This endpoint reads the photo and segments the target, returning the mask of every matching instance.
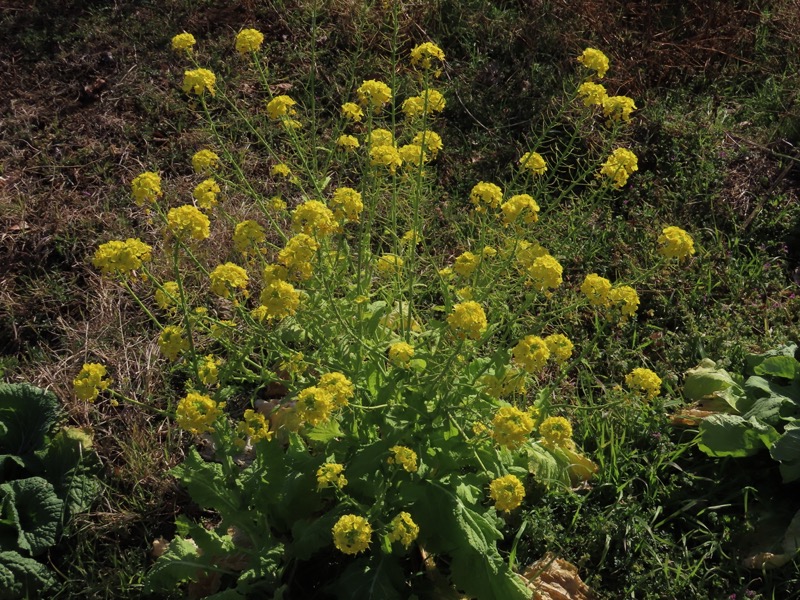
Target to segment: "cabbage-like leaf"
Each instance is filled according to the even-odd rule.
[[[783,480],[786,483],[800,479],[800,424],[790,424],[785,427],[784,434],[770,447],[770,453],[773,459],[777,460],[781,463],[780,468]]]
[[[176,537],[170,542],[169,549],[159,558],[145,577],[144,583],[145,593],[151,594],[158,591],[174,589],[178,584],[188,581],[196,580],[203,571],[207,568],[207,564],[199,557],[197,545],[190,539]]]
[[[783,357],[800,358],[797,356],[798,350],[797,344],[791,343],[786,345],[766,352],[761,354],[754,354],[746,356],[746,373],[749,375],[756,374],[756,367],[762,363],[767,359],[774,357]]]
[[[727,371],[716,367],[716,363],[709,359],[703,359],[697,367],[688,370],[685,374],[683,391],[684,395],[689,401],[696,402],[710,397],[723,400],[729,408],[727,412],[744,413],[750,408],[752,401],[747,398],[743,388]]]
[[[700,425],[700,440],[697,445],[702,451],[711,456],[718,457],[728,456],[739,457],[752,456],[765,448],[769,448],[781,435],[770,425],[761,422],[754,418],[746,419],[737,415],[717,414],[705,418]]]
[[[42,446],[46,436],[59,419],[61,413],[58,399],[50,392],[28,384],[12,384],[0,383],[0,421],[4,426],[0,431],[0,455],[7,454],[23,456],[31,453]]]
[[[44,598],[43,592],[54,586],[56,581],[51,572],[42,564],[33,559],[25,557],[14,551],[0,551],[0,600],[14,600],[26,598]]]
[[[6,524],[12,524],[17,534],[17,546],[31,555],[36,556],[55,544],[62,516],[63,502],[58,498],[52,485],[40,476],[17,480],[0,485],[0,497],[3,511],[2,518]]]

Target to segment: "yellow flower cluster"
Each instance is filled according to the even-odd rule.
[[[620,188],[624,186],[631,174],[638,170],[638,159],[634,153],[629,150],[622,148],[616,148],[601,167],[600,175],[605,176],[612,180],[614,186]]]
[[[281,319],[294,315],[299,307],[301,299],[300,293],[295,289],[293,285],[285,280],[287,273],[284,267],[277,265],[268,265],[264,270],[263,276],[264,280],[264,286],[259,297],[260,306],[255,309],[253,316],[260,321],[264,320]]]
[[[404,262],[402,258],[393,254],[387,253],[380,256],[376,262],[375,267],[379,275],[383,277],[388,277],[401,272]]]
[[[383,166],[387,168],[393,176],[396,172],[397,168],[401,166],[404,161],[395,146],[383,144],[385,145],[375,145],[370,148],[370,164],[373,166]]]
[[[569,448],[573,447],[572,436],[573,431],[571,425],[567,419],[563,417],[548,417],[539,425],[539,433],[542,439],[542,444],[547,447],[554,448]]]
[[[393,518],[390,524],[390,531],[388,537],[390,542],[399,542],[407,549],[419,535],[419,526],[413,520],[411,516],[408,512],[403,511]]]
[[[373,147],[382,146],[394,146],[394,136],[392,132],[383,128],[377,128],[368,133],[367,140],[368,144]]]
[[[141,205],[146,202],[150,203],[154,203],[157,199],[163,195],[160,176],[156,173],[152,172],[144,172],[133,179],[131,183],[132,194],[137,205]]]
[[[93,260],[93,265],[105,275],[112,275],[116,274],[125,275],[141,267],[143,263],[151,260],[152,247],[146,244],[137,238],[130,238],[125,241],[114,240],[100,245],[96,251]]]
[[[270,176],[278,178],[276,177],[288,178],[292,176],[292,172],[289,166],[283,163],[278,163],[271,167],[270,172]]]
[[[337,222],[341,223],[350,222],[359,222],[360,215],[364,208],[361,194],[353,188],[347,187],[339,187],[334,192],[330,203],[330,207]]]
[[[362,84],[356,91],[358,96],[359,102],[362,106],[370,106],[377,112],[384,106],[392,100],[392,91],[390,87],[382,82],[374,80],[365,80]]]
[[[517,393],[525,393],[525,377],[524,372],[514,368],[506,368],[501,376],[493,375],[484,375],[477,382],[484,387],[484,391],[489,395],[496,398],[500,398]]]
[[[348,152],[353,151],[358,148],[360,144],[358,140],[354,135],[340,135],[336,143],[338,147]]]
[[[628,318],[633,316],[636,312],[640,303],[639,296],[635,289],[626,285],[613,288],[608,294],[609,302],[620,309],[623,323]]]
[[[411,64],[416,67],[420,67],[424,69],[430,69],[432,66],[432,60],[445,61],[444,51],[436,45],[430,42],[425,42],[413,48],[411,52]]]
[[[626,96],[613,96],[602,99],[602,104],[604,115],[613,121],[630,121],[631,114],[636,108],[634,100]]]
[[[417,455],[412,449],[404,446],[397,445],[390,448],[390,452],[394,455],[388,458],[387,461],[390,464],[398,464],[402,466],[406,472],[414,473],[418,470]]]
[[[312,268],[311,261],[319,248],[318,242],[312,237],[306,234],[301,233],[292,237],[278,255],[278,262],[285,266],[289,273],[290,277],[299,280],[306,280],[310,278],[312,274]]]
[[[251,443],[256,443],[260,441],[268,441],[273,437],[273,433],[269,427],[269,422],[265,415],[250,409],[246,409],[243,415],[243,421],[237,423],[237,432],[243,437],[250,440]]]
[[[666,258],[676,258],[680,260],[687,258],[695,253],[693,238],[684,230],[675,226],[671,226],[663,229],[661,234],[658,239],[659,248],[658,252]]]
[[[431,154],[431,159],[435,158],[439,151],[443,149],[443,143],[440,135],[435,132],[428,130],[424,130],[417,133],[412,140],[412,144],[420,146]]]
[[[330,487],[335,487],[340,489],[347,485],[347,480],[343,474],[344,466],[338,463],[325,463],[320,466],[316,472],[316,476],[318,484],[318,489],[324,489]]]
[[[398,366],[403,366],[408,364],[415,352],[413,346],[405,342],[397,342],[389,346],[388,353],[389,360],[394,364]]]
[[[609,67],[609,61],[605,54],[599,50],[592,48],[586,48],[577,60],[584,66],[596,72],[598,78],[603,78]]]
[[[480,182],[472,188],[470,195],[470,200],[475,206],[476,212],[482,212],[486,210],[483,204],[487,205],[491,208],[496,208],[500,206],[503,198],[503,192],[501,188],[495,184],[486,182]]]
[[[528,274],[533,280],[534,287],[540,291],[544,291],[548,289],[554,289],[561,285],[563,268],[557,260],[549,254],[545,254],[535,258],[532,264],[527,270]]]
[[[334,408],[333,397],[331,392],[320,387],[314,386],[303,389],[298,395],[295,406],[295,413],[300,422],[307,424],[313,427],[317,425],[328,421]]]
[[[550,352],[550,355],[557,363],[562,364],[568,360],[572,355],[574,346],[570,340],[564,334],[553,334],[543,338]]]
[[[331,394],[334,408],[337,409],[346,406],[355,393],[355,389],[353,384],[344,374],[337,372],[331,372],[321,376],[318,383],[318,387]]]
[[[507,475],[494,479],[490,484],[490,497],[495,503],[497,509],[505,512],[509,512],[519,506],[525,496],[524,488],[521,481],[515,475]]]
[[[219,162],[219,156],[211,150],[204,149],[195,153],[192,158],[192,167],[196,173],[205,173],[214,170],[217,166]]]
[[[472,301],[467,301],[454,305],[452,313],[448,316],[447,320],[448,324],[459,337],[468,337],[474,340],[478,340],[488,327],[488,322],[484,310],[478,302]]]
[[[209,237],[210,233],[210,222],[209,218],[193,205],[185,205],[183,206],[170,209],[167,215],[167,222],[169,230],[178,238],[182,240],[192,239],[201,241]]]
[[[190,392],[185,397],[180,400],[176,409],[176,421],[179,427],[196,435],[212,431],[213,424],[222,414],[222,410],[226,404],[218,403],[209,397],[198,393]]]
[[[179,284],[175,281],[166,281],[155,292],[154,297],[157,304],[162,310],[170,310],[176,306],[180,298],[180,291]]]
[[[280,95],[275,97],[267,103],[266,108],[268,116],[271,120],[277,121],[281,121],[289,127],[295,129],[300,127],[300,123],[292,118],[298,113],[294,107],[298,103],[287,95]]]
[[[513,450],[517,448],[527,440],[535,426],[534,420],[529,413],[512,406],[502,406],[496,413],[492,421],[492,429],[491,436],[499,445]]]
[[[519,161],[519,163],[522,169],[530,171],[534,175],[543,175],[547,170],[547,166],[545,161],[539,153],[530,151],[524,154]]]
[[[221,191],[219,186],[215,180],[211,178],[205,180],[196,186],[193,191],[193,198],[196,200],[199,207],[204,210],[211,210],[217,203],[217,194]]]
[[[201,68],[185,71],[182,88],[185,93],[201,96],[207,91],[214,97],[216,93],[215,89],[216,79],[214,73],[207,69]]]
[[[231,262],[224,263],[226,264],[219,265],[210,273],[211,289],[214,293],[223,298],[230,298],[239,291],[245,292],[248,284],[249,279],[245,269]]]
[[[247,220],[239,223],[235,226],[233,237],[234,248],[239,252],[246,255],[252,250],[256,249],[265,242],[266,238],[265,230],[258,222],[251,220]]]
[[[368,521],[363,517],[350,514],[341,517],[333,527],[332,531],[334,544],[336,548],[345,554],[354,555],[367,550],[370,544],[372,529]]]
[[[420,95],[410,97],[403,102],[402,109],[406,117],[410,119],[414,119],[424,115],[443,111],[446,106],[446,101],[443,95],[439,91],[430,89]]]
[[[471,276],[480,264],[481,258],[471,252],[467,251],[457,257],[453,266],[453,270],[460,276],[466,278]]]
[[[508,253],[513,251],[515,259],[520,267],[526,270],[532,267],[536,259],[542,256],[549,255],[548,251],[537,242],[531,242],[521,239],[507,238],[505,252]]]
[[[538,215],[540,208],[533,198],[527,194],[519,194],[513,196],[507,201],[500,206],[503,216],[503,223],[507,226],[515,223],[522,216],[522,222],[527,225],[533,224],[538,221]]]
[[[363,112],[361,108],[356,104],[352,102],[347,102],[342,105],[341,110],[343,116],[347,119],[353,122],[360,122],[363,117]]]
[[[179,355],[188,350],[190,346],[188,339],[184,337],[184,333],[181,327],[173,325],[169,325],[163,329],[159,337],[158,343],[160,350],[168,360],[175,361]]]
[[[321,202],[316,200],[309,200],[299,205],[293,212],[291,228],[294,233],[302,233],[320,238],[326,237],[337,230],[338,226],[334,218],[333,212]]]
[[[602,106],[604,101],[608,98],[606,89],[603,85],[591,82],[585,82],[578,87],[578,95],[583,98],[583,102],[585,106],[589,106],[593,105]]]
[[[518,343],[512,350],[513,361],[527,372],[532,374],[540,372],[545,366],[550,356],[550,350],[545,340],[538,336],[530,335],[522,339]]]
[[[191,54],[192,48],[196,42],[195,38],[191,33],[183,32],[174,36],[171,41],[171,47],[173,51],[180,52],[184,51]]]
[[[111,380],[105,378],[107,371],[104,365],[97,363],[85,363],[80,371],[73,381],[73,387],[76,397],[80,400],[94,402],[100,393],[108,388],[111,384]]]
[[[417,168],[421,167],[424,163],[428,162],[429,158],[427,154],[421,146],[414,144],[407,144],[398,148],[398,153],[405,166]]]
[[[591,306],[600,306],[607,307],[610,303],[609,295],[612,289],[612,285],[609,280],[594,273],[586,275],[583,283],[580,288],[582,293],[586,296]]]
[[[626,385],[636,391],[644,394],[649,400],[659,395],[661,387],[662,381],[654,371],[644,368],[636,368],[626,376]]]
[[[213,386],[218,382],[219,374],[219,367],[223,362],[221,358],[214,357],[213,355],[208,355],[198,361],[197,373],[198,377],[203,384],[207,386]]]
[[[253,29],[244,29],[237,34],[235,42],[235,49],[241,54],[248,54],[259,50],[263,42],[264,38],[263,34],[257,30]]]

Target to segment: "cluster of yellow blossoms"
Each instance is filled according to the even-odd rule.
[[[539,431],[542,445],[551,448],[564,448],[571,449],[574,445],[572,438],[573,431],[571,425],[567,419],[563,417],[556,416],[554,417],[549,417],[543,421],[539,426]]]
[[[491,436],[500,446],[508,448],[512,450],[522,445],[529,437],[535,427],[535,421],[531,413],[523,411],[515,407],[509,406],[504,406],[499,409],[493,418]]]
[[[219,160],[219,156],[211,150],[203,149],[194,154],[191,161],[193,169],[197,173],[205,173],[213,170],[218,166]]]
[[[389,346],[388,353],[388,358],[394,365],[401,366],[407,365],[414,355],[414,347],[405,342],[397,342]]]
[[[212,425],[222,414],[225,403],[218,403],[209,397],[195,392],[190,392],[185,397],[180,400],[176,409],[176,421],[179,427],[187,431],[196,435],[212,431]]]
[[[365,551],[369,547],[372,534],[372,528],[368,521],[363,517],[349,514],[341,517],[333,527],[332,531],[334,544],[336,548],[345,554],[352,555]]]
[[[324,463],[317,469],[316,476],[318,484],[318,489],[324,489],[329,487],[333,487],[341,489],[347,485],[347,478],[343,475],[344,465],[337,463]]]
[[[426,42],[416,46],[411,52],[411,63],[413,66],[420,67],[424,69],[431,69],[434,60],[443,61],[445,60],[444,52],[436,45],[430,42]]]
[[[163,329],[159,337],[158,344],[161,352],[169,361],[175,361],[180,355],[188,350],[190,346],[189,340],[184,335],[184,331],[180,326],[170,325]]]
[[[163,194],[161,187],[161,180],[159,174],[152,172],[144,172],[133,179],[131,183],[132,193],[134,199],[137,205],[143,205],[145,202],[152,203],[156,202]]]
[[[478,302],[472,301],[467,301],[454,305],[452,313],[447,318],[448,325],[453,329],[457,336],[462,337],[467,337],[474,340],[479,339],[486,330],[488,326],[488,322],[484,310]]]
[[[651,399],[659,395],[661,387],[662,381],[654,371],[644,368],[636,368],[626,376],[626,385],[634,390],[643,394],[648,398]]]
[[[410,473],[414,473],[418,470],[417,459],[417,454],[411,449],[404,446],[396,445],[389,449],[392,454],[386,461],[390,464],[397,464],[402,466],[404,470]]]
[[[403,511],[393,518],[390,524],[390,531],[388,537],[390,542],[398,542],[407,549],[417,538],[419,534],[419,526],[413,520],[411,516],[408,512]]]
[[[378,112],[387,104],[392,101],[392,90],[389,86],[382,82],[374,80],[365,80],[362,84],[356,91],[361,106],[369,107]]]
[[[199,68],[185,71],[182,88],[185,93],[201,96],[206,92],[213,96],[216,96],[216,76],[210,70],[202,68]]]
[[[615,307],[619,309],[623,320],[633,316],[638,308],[640,302],[638,294],[632,287],[625,285],[614,287],[608,279],[598,276],[595,272],[586,276],[580,290],[587,298],[591,306],[608,308]]]
[[[167,214],[167,226],[169,230],[178,239],[184,241],[191,241],[189,240],[202,241],[209,237],[210,233],[210,222],[209,218],[193,205],[186,205],[170,209]]]
[[[263,43],[264,37],[262,33],[254,29],[244,29],[238,33],[235,42],[235,49],[241,54],[247,54],[258,51]]]
[[[246,292],[249,279],[245,269],[233,263],[229,262],[218,266],[209,274],[212,292],[223,298],[230,298],[238,292]]]
[[[210,178],[205,180],[196,186],[193,191],[193,197],[196,201],[198,206],[204,210],[211,210],[217,203],[217,194],[221,193],[220,187],[213,178]]]
[[[693,238],[684,230],[675,226],[671,226],[663,229],[661,234],[658,239],[659,246],[658,250],[660,254],[667,258],[676,258],[680,260],[687,258],[695,253]]]
[[[610,179],[615,187],[620,188],[624,186],[631,174],[638,170],[638,159],[634,153],[629,150],[622,148],[616,148],[601,167],[600,175],[605,176]]]
[[[524,488],[521,481],[515,475],[507,475],[494,479],[490,484],[490,496],[495,503],[496,509],[506,512],[513,510],[520,505],[525,496]]]
[[[73,387],[76,397],[80,400],[92,402],[97,399],[99,393],[107,389],[111,385],[111,380],[105,378],[107,373],[105,365],[97,363],[85,363],[80,371],[73,381]]]
[[[152,247],[146,244],[137,238],[129,238],[125,241],[114,240],[100,245],[96,251],[93,260],[93,265],[105,275],[126,275],[142,267],[143,263],[151,260]]]

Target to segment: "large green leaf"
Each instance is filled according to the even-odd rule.
[[[0,485],[0,497],[2,501],[3,513],[2,518],[4,522],[13,524],[16,529],[18,547],[33,556],[40,554],[55,543],[62,516],[63,502],[58,498],[52,485],[40,476],[17,480]]]
[[[186,486],[193,501],[205,508],[209,508],[219,511],[225,520],[235,516],[243,509],[240,492],[240,486],[237,480],[225,477],[222,465],[204,461],[197,450],[193,447],[187,455],[184,463],[172,469],[171,473]]]
[[[701,450],[711,456],[719,457],[728,456],[737,457],[752,456],[765,448],[769,448],[781,435],[770,425],[759,422],[756,418],[745,419],[739,415],[716,414],[704,419],[700,426],[700,440],[698,445]]]
[[[724,402],[719,408],[724,409],[728,412],[744,412],[750,408],[751,401],[747,398],[744,390],[731,374],[723,369],[716,367],[716,362],[704,358],[697,367],[688,370],[685,375],[683,391],[685,397],[691,401],[710,400],[720,400]]]
[[[756,375],[777,377],[790,380],[794,379],[800,371],[800,363],[792,356],[774,356],[765,359],[753,368]]]
[[[408,597],[405,581],[405,575],[396,558],[390,555],[376,552],[367,557],[357,559],[348,566],[337,580],[334,588],[337,598],[344,600],[397,600]]]
[[[177,537],[170,542],[169,549],[159,558],[145,577],[144,582],[145,593],[151,594],[158,591],[174,589],[178,584],[195,579],[205,570],[207,566],[198,555],[197,548],[193,541]]]
[[[100,491],[100,482],[96,475],[99,470],[99,464],[96,456],[90,448],[92,439],[79,429],[65,428],[56,435],[40,455],[45,477],[52,483],[58,496],[65,501],[65,521],[72,515],[87,510]]]
[[[795,358],[798,348],[796,344],[791,343],[784,346],[779,347],[761,354],[753,354],[745,357],[746,365],[746,374],[756,374],[756,367],[771,357],[790,357]]]
[[[58,420],[61,413],[58,399],[50,392],[28,384],[14,384],[0,383],[0,421],[4,426],[0,431],[0,454],[26,455],[38,449],[43,445],[45,437]]]
[[[320,549],[327,547],[332,547],[332,529],[338,519],[346,510],[344,506],[339,505],[319,518],[297,520],[292,527],[292,543],[287,546],[287,552],[293,557],[303,560],[307,560]]]
[[[784,434],[770,447],[770,453],[773,459],[780,461],[780,468],[783,480],[786,483],[800,479],[800,424],[790,424],[785,427]]]
[[[54,586],[56,581],[51,572],[42,564],[33,559],[25,557],[14,551],[0,551],[0,600],[19,600],[25,598],[44,598],[43,592]]]

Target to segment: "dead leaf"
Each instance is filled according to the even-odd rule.
[[[591,589],[581,580],[576,567],[567,561],[548,553],[541,559],[532,564],[524,571],[523,576],[528,582],[528,586],[533,592],[532,600],[593,600],[595,596]]]

